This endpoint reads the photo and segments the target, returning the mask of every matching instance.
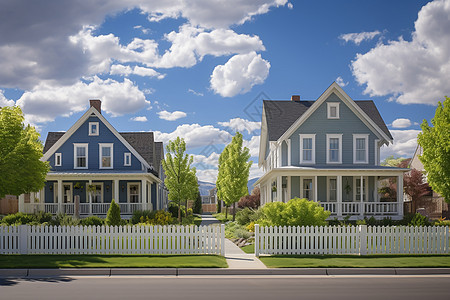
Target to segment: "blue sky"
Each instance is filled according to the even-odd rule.
[[[194,155],[199,178],[212,183],[215,179],[218,156],[236,130],[243,132],[254,162],[250,178],[262,174],[257,165],[262,99],[287,100],[295,93],[305,100],[315,100],[333,81],[337,81],[354,100],[373,99],[394,137],[394,144],[382,150],[382,158],[391,155],[406,157],[413,155],[420,123],[433,117],[437,102],[450,94],[450,1],[290,1],[285,0],[179,1],[130,0],[130,1],[56,1],[1,1],[0,10],[0,105],[18,105],[22,107],[27,121],[36,126],[45,141],[48,131],[66,131],[88,107],[88,99],[102,99],[103,113],[118,131],[154,131],[157,140],[165,142],[179,135],[186,139],[189,153]]]

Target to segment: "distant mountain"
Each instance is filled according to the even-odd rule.
[[[249,192],[250,195],[254,187],[253,184],[260,178],[258,177],[259,178],[254,178],[249,180],[247,185]]]
[[[198,181],[199,187],[199,189],[201,196],[208,196],[209,194],[209,190],[210,190],[216,187],[217,186],[213,183],[201,181]]]

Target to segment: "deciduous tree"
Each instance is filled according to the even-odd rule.
[[[419,133],[418,138],[418,142],[423,150],[423,154],[419,157],[424,166],[427,176],[427,180],[432,189],[444,197],[445,201],[450,203],[450,98],[446,97],[444,103],[439,102],[435,113],[435,117],[431,120],[431,127],[425,119],[421,125],[422,133]]]
[[[24,124],[24,117],[20,107],[0,107],[0,198],[7,194],[16,195],[32,192],[37,192],[43,188],[45,183],[45,177],[49,170],[49,164],[40,160],[43,155],[43,148],[42,143],[39,139],[39,134],[34,127]]]
[[[404,192],[411,197],[412,205],[412,209],[415,214],[417,206],[417,203],[421,198],[429,193],[429,187],[428,183],[424,182],[422,172],[421,172],[413,168],[410,172],[404,175]]]

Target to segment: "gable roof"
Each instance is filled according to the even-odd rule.
[[[67,141],[78,128],[91,116],[96,116],[119,140],[148,170],[151,164],[146,161],[137,151],[134,147],[132,147],[128,141],[121,135],[117,131],[105,118],[94,106],[91,106],[77,121],[68,131],[64,133],[50,146],[50,141],[49,143],[48,150],[46,151],[41,159],[43,161],[47,161],[56,151],[63,143]],[[55,135],[51,138],[56,139],[57,135]]]
[[[265,115],[267,122],[269,141],[277,141],[292,125],[298,119],[316,102],[314,101],[282,101],[264,100],[263,103],[266,115]],[[372,100],[355,100],[355,102],[387,136],[392,139],[392,136]]]

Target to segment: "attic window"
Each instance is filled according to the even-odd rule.
[[[98,136],[99,134],[99,122],[89,122],[89,136]]]
[[[327,105],[327,118],[330,119],[339,119],[339,102],[328,102]]]
[[[124,153],[124,166],[131,166],[131,153]]]
[[[62,154],[60,153],[55,153],[55,160],[54,165],[57,166],[62,166]]]

